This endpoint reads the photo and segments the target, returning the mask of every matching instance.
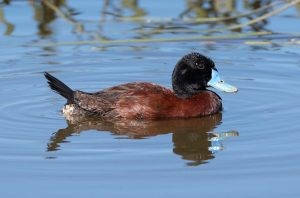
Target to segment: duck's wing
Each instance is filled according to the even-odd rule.
[[[77,106],[86,111],[89,113],[98,115],[103,116],[114,109],[115,109],[115,104],[114,100],[109,100],[106,98],[98,94],[93,94],[80,91],[76,91],[74,95],[74,102]]]
[[[89,113],[98,115],[102,116],[106,116],[108,114],[112,114],[113,110],[115,110],[118,102],[120,99],[133,94],[138,90],[143,89],[143,87],[144,83],[126,83],[128,84],[124,84],[112,87],[98,92],[92,93],[88,93],[80,91],[75,91],[74,96],[74,103],[79,107]],[[112,116],[116,116],[114,115],[109,115]]]
[[[81,108],[87,112],[105,117],[119,117],[134,118],[141,114],[155,114],[158,110],[158,104],[160,104],[172,94],[171,90],[151,83],[138,82],[140,83],[130,83],[124,84],[109,88],[99,92],[93,93],[87,93],[79,91],[76,91],[74,95],[74,101],[77,106]],[[164,106],[169,106],[166,101]]]

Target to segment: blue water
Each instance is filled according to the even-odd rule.
[[[133,16],[135,12],[125,6],[132,1],[113,1],[104,13],[104,1],[91,1],[87,2],[71,0],[60,8],[65,11],[68,7],[74,10],[73,18],[84,25],[84,33],[76,33],[72,24],[61,18],[55,18],[47,27],[51,34],[41,34],[36,18],[43,9],[38,2],[34,4],[26,1],[14,1],[9,5],[1,5],[0,12],[4,13],[6,21],[14,25],[14,30],[5,36],[7,26],[0,22],[0,112],[0,197],[7,197],[122,197],[189,197],[193,196],[214,197],[297,197],[300,192],[298,187],[300,170],[299,163],[300,145],[299,109],[300,85],[299,76],[300,70],[299,25],[299,9],[291,8],[280,14],[269,19],[260,31],[270,30],[281,34],[258,37],[245,37],[241,39],[208,41],[197,40],[181,42],[135,42],[107,44],[96,43],[83,45],[74,42],[93,40],[95,34],[117,40],[141,38],[172,38],[194,36],[201,36],[201,29],[227,27],[222,23],[215,25],[187,24],[178,17],[184,9],[188,1],[175,0],[171,5],[163,2],[138,1],[139,8],[144,8],[144,18],[153,20],[148,21],[119,18],[109,13],[118,8],[122,9],[118,13],[124,16]],[[212,58],[224,79],[239,88],[239,92],[235,94],[218,93],[223,99],[224,110],[221,114],[210,117],[176,121],[165,121],[138,123],[106,123],[89,121],[78,124],[67,123],[60,111],[65,102],[63,98],[49,90],[42,73],[46,70],[61,79],[73,88],[88,91],[95,91],[125,82],[138,81],[151,81],[171,88],[171,74],[174,66],[180,57],[192,51],[198,51]],[[141,34],[138,30],[164,30],[174,28],[173,32]],[[237,3],[234,13],[250,11],[241,3]],[[188,33],[179,31],[183,29],[189,29],[199,31]],[[237,33],[226,31],[215,35],[226,35]],[[242,33],[251,32],[250,28],[245,28]],[[267,41],[267,43],[253,43],[253,41]],[[73,42],[66,45],[61,42]],[[161,23],[167,27],[161,28]]]

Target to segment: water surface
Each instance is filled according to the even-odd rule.
[[[184,22],[184,17],[206,16],[215,14],[219,17],[234,13],[252,10],[251,5],[247,8],[241,3],[236,3],[236,11],[217,10],[185,9],[190,2],[178,0],[171,4],[140,1],[136,4],[131,1],[112,1],[111,5],[104,1],[66,1],[60,8],[71,13],[71,19],[84,25],[84,32],[70,21],[45,13],[50,11],[37,2],[14,1],[9,5],[2,4],[0,9],[5,19],[0,25],[0,88],[1,92],[0,103],[0,171],[1,197],[51,197],[55,196],[90,197],[179,197],[195,196],[214,197],[220,196],[233,197],[296,197],[300,192],[298,187],[300,170],[299,97],[300,50],[296,33],[300,32],[299,19],[299,10],[293,7],[255,27],[246,28],[239,33],[252,32],[255,28],[259,31],[270,30],[281,34],[253,38],[268,42],[264,44],[251,44],[253,37],[230,40],[205,41],[199,40],[168,42],[135,42],[107,44],[73,44],[80,41],[94,41],[96,35],[109,41],[114,40],[154,38],[173,38],[203,35],[200,30],[227,27],[228,23],[208,24],[204,25]],[[61,79],[73,88],[88,91],[95,91],[125,82],[136,81],[151,81],[171,88],[171,74],[174,66],[180,57],[192,51],[197,51],[212,57],[224,79],[239,88],[239,92],[235,94],[217,93],[223,98],[224,112],[213,116],[183,120],[166,120],[154,122],[105,122],[90,120],[77,123],[68,123],[61,114],[60,110],[65,103],[64,99],[49,89],[43,76],[44,71],[50,72]],[[179,32],[186,29],[193,30],[192,32]],[[74,42],[67,45],[63,42]]]

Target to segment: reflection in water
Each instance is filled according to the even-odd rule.
[[[68,137],[88,130],[109,131],[115,135],[136,139],[158,135],[163,134],[172,133],[173,149],[174,153],[181,156],[185,160],[189,160],[188,165],[198,165],[204,163],[208,160],[214,158],[214,152],[222,149],[222,138],[230,136],[237,136],[239,132],[231,131],[219,134],[211,132],[221,123],[222,113],[211,116],[182,120],[171,120],[149,121],[137,121],[133,120],[129,121],[109,121],[90,118],[86,118],[72,123],[68,122],[68,128],[58,130],[50,139],[48,144],[47,151],[55,151],[59,149],[61,143],[66,143]]]
[[[32,1],[32,6],[34,10],[34,18],[38,23],[38,30],[39,30],[38,34],[42,36],[52,35],[52,31],[48,25],[53,21],[56,19],[56,13],[50,8],[43,3],[43,1]],[[51,2],[57,7],[58,7],[62,6],[65,3],[64,0],[55,0]]]
[[[68,6],[65,0],[53,0],[51,1],[47,0],[43,0],[41,1],[30,1],[32,8],[33,6],[34,14],[34,18],[38,23],[38,34],[41,36],[48,36],[53,34],[53,32],[50,27],[49,24],[56,20],[58,16],[62,17],[76,28],[79,30],[75,29],[75,32],[79,32],[82,31],[82,28],[73,17],[73,16],[78,14],[78,12]]]
[[[143,38],[152,36],[156,34],[163,34],[167,32],[178,33],[186,31],[190,33],[192,29],[197,33],[204,29],[212,29],[221,24],[227,26],[241,23],[241,18],[251,20],[272,11],[273,7],[269,6],[268,9],[261,9],[268,5],[272,4],[272,0],[244,0],[242,3],[235,0],[216,0],[212,1],[208,0],[183,0],[185,5],[171,20],[159,19],[158,21],[152,20],[148,13],[151,13],[150,8],[142,7],[140,1],[136,0],[118,0],[114,1],[104,0],[102,5],[98,4],[94,6],[99,6],[100,18],[100,29],[104,29],[104,26],[111,27],[111,20],[118,22],[124,20],[128,20],[136,24],[135,31],[136,35],[131,36],[131,38]],[[28,3],[33,9],[34,20],[38,22],[38,35],[43,36],[48,36],[54,33],[49,24],[56,20],[57,18],[61,18],[74,28],[76,33],[83,33],[83,24],[79,25],[80,17],[75,19],[75,15],[80,14],[76,10],[69,7],[68,1],[62,0],[42,0],[40,1],[28,1]],[[0,7],[0,22],[4,23],[7,27],[6,35],[10,35],[14,30],[13,21],[7,22],[4,15],[5,6],[12,6],[13,4],[8,0],[3,2],[4,8]],[[255,23],[249,27],[255,31],[263,31],[267,23],[267,19]],[[108,38],[112,35],[110,31],[105,33],[100,30],[94,30],[92,35],[95,39],[100,38]],[[241,17],[243,13],[255,10],[260,11]],[[212,19],[210,18],[221,19],[211,21],[202,19]],[[185,19],[189,19],[190,23],[185,23]],[[242,31],[242,29],[238,29],[234,31]],[[91,32],[90,30],[85,33]]]
[[[3,23],[6,27],[6,31],[5,29],[4,35],[9,35],[13,32],[15,27],[12,23],[8,22],[5,18],[4,11],[1,6],[0,8],[0,24]]]
[[[103,5],[101,11],[101,17],[105,19],[106,15],[111,16],[115,19],[119,19],[119,17],[142,17],[146,15],[146,11],[142,8],[139,5],[139,1],[137,0],[127,0],[113,1],[105,0],[103,3]]]
[[[139,0],[123,0],[122,3],[122,4],[124,8],[128,8],[132,10],[133,14],[132,13],[132,17],[141,17],[146,15],[146,11],[140,7],[139,8],[138,1]]]
[[[192,18],[202,18],[215,17],[219,17],[230,16],[236,14],[236,9],[235,9],[237,5],[235,0],[216,1],[204,0],[185,0],[186,4],[186,10],[180,14],[181,18],[185,17]]]
[[[266,0],[264,1],[255,1],[251,2],[245,1],[244,6],[245,4],[245,8],[252,10],[255,10],[266,6],[272,3],[272,1],[270,0]],[[256,23],[251,25],[251,28],[255,31],[259,31],[264,30],[266,25],[267,25],[268,21],[266,20],[262,20]],[[246,17],[250,20],[255,19],[253,18],[259,17],[259,13],[256,14],[251,16]],[[268,8],[270,9],[266,10],[267,12],[272,10],[272,8]]]

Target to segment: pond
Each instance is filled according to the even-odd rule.
[[[233,197],[295,197],[299,195],[300,169],[300,128],[299,124],[300,102],[300,37],[300,10],[299,1],[209,1],[176,0],[171,3],[141,0],[89,1],[64,0],[22,1],[6,1],[0,2],[0,145],[0,171],[1,197],[151,197],[189,197],[193,196],[214,197],[220,196]],[[50,90],[43,75],[46,71],[61,79],[72,88],[92,92],[127,82],[140,81],[152,82],[171,88],[171,75],[175,64],[183,55],[195,51],[207,55],[214,60],[220,73],[225,80],[239,88],[239,93],[229,94],[214,90],[222,97],[224,109],[221,113],[207,117],[178,120],[140,121],[124,122],[120,121],[108,122],[97,120],[86,120],[76,123],[68,122],[60,112],[66,100]],[[262,16],[266,16],[261,21],[252,22]]]

